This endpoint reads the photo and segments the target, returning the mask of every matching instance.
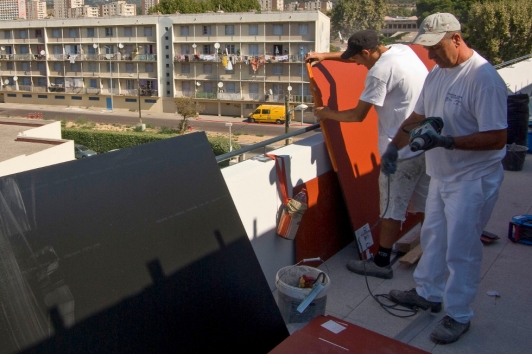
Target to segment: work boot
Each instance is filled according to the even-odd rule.
[[[393,276],[393,270],[388,266],[384,267],[380,267],[376,265],[372,258],[367,260],[352,260],[348,262],[346,266],[348,270],[357,274],[371,276],[384,279],[391,279]]]
[[[408,291],[391,290],[389,294],[390,298],[395,302],[401,305],[411,308],[420,308],[424,310],[431,309],[431,312],[437,313],[441,311],[441,302],[433,302],[429,301],[418,295],[415,288]]]
[[[433,342],[437,344],[447,344],[455,342],[460,338],[460,336],[468,331],[470,326],[470,322],[465,323],[461,323],[446,315],[440,322],[438,326],[432,332],[430,337]]]

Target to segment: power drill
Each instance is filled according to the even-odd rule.
[[[438,117],[429,117],[420,122],[419,126],[415,128],[410,131],[410,143],[409,143],[411,151],[415,152],[422,148],[426,144],[428,143],[430,138],[428,137],[427,133],[430,129],[440,135],[444,124],[442,118]]]

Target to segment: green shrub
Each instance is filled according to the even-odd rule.
[[[120,149],[174,137],[177,135],[173,134],[165,134],[145,132],[140,133],[129,131],[124,132],[108,131],[91,130],[71,128],[62,128],[62,139],[74,140],[76,144],[80,144],[84,145],[98,153],[103,153],[115,149]],[[228,138],[219,136],[220,137],[207,138],[211,144],[213,151],[216,156],[229,152],[229,143]],[[240,149],[240,145],[233,141],[232,144],[234,150]]]

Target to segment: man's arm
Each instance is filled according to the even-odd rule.
[[[506,144],[507,138],[507,129],[502,129],[500,130],[494,130],[476,133],[465,136],[454,137],[454,148],[462,150],[499,150],[503,148]]]
[[[417,114],[416,112],[412,112],[410,116],[404,121],[398,130],[391,142],[397,146],[399,150],[400,149],[408,145],[410,138],[409,132],[416,127],[417,127],[419,122],[426,118],[424,115]]]
[[[331,110],[327,107],[323,107],[315,108],[315,115],[321,120],[329,119],[334,120],[340,122],[362,122],[366,117],[369,111],[373,106],[373,104],[360,100],[355,108],[343,111],[339,111]]]
[[[305,61],[310,62],[319,62],[323,60],[333,60],[345,62],[354,62],[350,60],[349,59],[345,60],[340,57],[344,53],[340,51],[341,52],[310,52],[305,55]]]

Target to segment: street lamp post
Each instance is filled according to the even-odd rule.
[[[301,68],[301,103],[304,103],[304,89],[303,85],[304,71],[304,59],[303,54],[304,56],[303,49],[304,49],[303,46],[300,46],[300,50],[301,62],[302,63]]]
[[[137,59],[137,83],[138,103],[139,121],[139,125],[141,130],[143,130],[144,126],[142,124],[141,105],[141,93],[140,80],[139,67],[139,63]],[[137,45],[137,50],[141,50],[139,49],[143,47]]]
[[[232,152],[232,136],[231,131],[232,123],[228,122],[229,123],[225,123],[225,126],[229,128],[229,152]]]

